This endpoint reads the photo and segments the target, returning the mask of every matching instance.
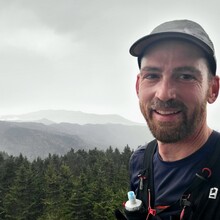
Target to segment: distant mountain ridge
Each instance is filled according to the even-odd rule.
[[[32,160],[38,157],[44,158],[48,156],[48,153],[62,155],[69,151],[71,148],[76,150],[83,149],[87,150],[95,148],[104,150],[111,146],[122,151],[127,144],[133,149],[134,149],[152,139],[151,134],[146,126],[135,122],[130,121],[118,115],[102,115],[85,113],[77,111],[55,110],[43,110],[21,115],[10,115],[0,117],[0,151],[4,151],[9,154],[17,156],[21,153],[25,156]]]
[[[2,116],[1,115],[0,120],[7,121],[18,121],[25,122],[29,121],[34,122],[41,122],[45,124],[49,124],[65,122],[70,123],[78,124],[82,125],[87,124],[109,124],[107,123],[113,124],[134,125],[140,125],[140,123],[130,121],[130,120],[126,119],[121,116],[114,114],[98,114],[86,113],[79,111],[56,110],[40,110],[42,111],[38,111],[25,114],[17,115],[8,115]]]

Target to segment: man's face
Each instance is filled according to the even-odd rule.
[[[151,47],[144,56],[141,61],[141,68],[140,73],[137,78],[136,88],[139,99],[140,107],[142,113],[145,118],[152,133],[157,140],[166,143],[173,143],[183,139],[191,135],[206,123],[206,106],[209,90],[209,86],[207,62],[202,51],[197,47],[189,43],[181,41],[164,41]]]

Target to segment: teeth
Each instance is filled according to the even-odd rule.
[[[157,110],[156,112],[162,115],[166,115],[175,114],[179,112],[177,111],[162,111],[158,110],[160,111]]]

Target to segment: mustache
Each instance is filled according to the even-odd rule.
[[[159,109],[174,108],[182,109],[182,110],[186,109],[186,106],[181,102],[177,100],[172,99],[165,101],[163,101],[159,99],[156,99],[152,101],[151,106],[152,109]]]

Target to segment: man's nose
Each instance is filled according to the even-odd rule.
[[[159,99],[163,101],[167,101],[171,99],[175,99],[176,97],[176,89],[177,89],[174,83],[170,80],[164,80],[166,79],[162,80],[161,80],[160,84],[159,84],[157,89],[156,94],[155,96]]]

